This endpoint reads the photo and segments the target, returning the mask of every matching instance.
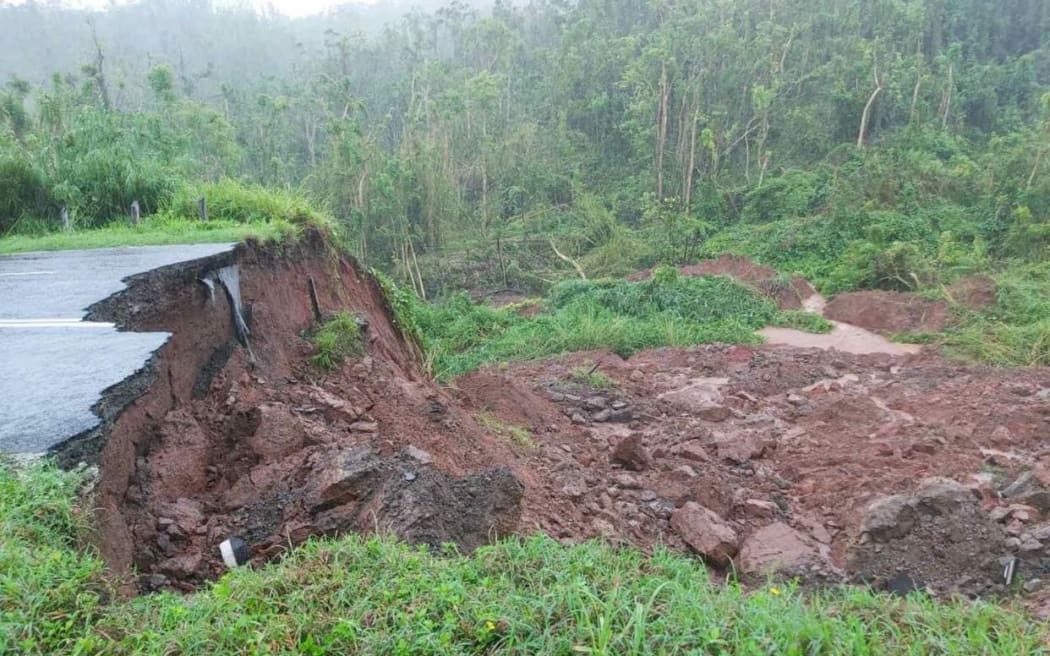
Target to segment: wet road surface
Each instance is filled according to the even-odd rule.
[[[0,453],[39,453],[99,424],[91,409],[104,390],[134,374],[166,340],[169,334],[119,332],[110,324],[82,322],[87,307],[125,288],[123,279],[135,274],[228,251],[231,244],[140,247],[21,254],[0,257]]]

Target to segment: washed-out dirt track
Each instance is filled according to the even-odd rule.
[[[311,535],[377,530],[431,545],[455,541],[468,550],[499,536],[543,532],[565,543],[601,538],[649,549],[658,543],[702,554],[712,566],[758,580],[771,568],[815,582],[865,579],[883,586],[899,575],[935,591],[981,594],[1003,591],[998,559],[1020,556],[1021,582],[1050,577],[1050,371],[960,367],[933,355],[862,355],[780,346],[712,346],[648,351],[627,360],[603,351],[490,368],[441,387],[420,374],[417,351],[397,332],[380,290],[371,278],[315,238],[284,252],[247,245],[235,253],[251,330],[252,358],[235,340],[229,308],[195,282],[205,271],[157,272],[131,280],[127,291],[100,305],[96,312],[133,329],[165,328],[174,337],[155,357],[147,390],[88,444],[71,445],[63,457],[99,461],[99,544],[115,575],[137,574],[138,589],[191,589],[224,571],[218,545],[230,536],[244,537],[257,564],[274,558]],[[310,278],[325,311],[350,310],[364,320],[365,354],[324,377],[309,362]],[[917,496],[897,498],[873,517],[867,508],[885,495],[912,494],[931,476],[954,480],[927,485]]]

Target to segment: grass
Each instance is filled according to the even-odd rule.
[[[263,241],[280,241],[298,235],[304,226],[314,225],[334,235],[334,221],[329,217],[311,209],[305,200],[293,194],[270,190],[229,180],[224,180],[216,183],[180,188],[168,207],[153,215],[144,217],[138,226],[131,226],[125,218],[120,218],[101,227],[60,232],[52,231],[39,221],[28,221],[24,232],[0,236],[0,254],[24,252],[135,246],[230,242],[238,242],[250,237]],[[197,218],[196,200],[202,196],[208,199],[209,219],[203,222]]]
[[[407,312],[419,330],[436,378],[451,378],[489,363],[534,359],[563,353],[606,348],[626,357],[644,349],[662,346],[685,346],[706,343],[760,343],[754,331],[772,322],[778,314],[775,306],[750,288],[722,277],[670,278],[635,283],[623,281],[566,281],[555,286],[544,300],[545,313],[524,318],[511,311],[491,309],[474,303],[463,293],[435,305],[416,303]]]
[[[364,351],[361,339],[361,327],[356,317],[346,312],[342,312],[324,323],[310,338],[315,348],[315,352],[312,357],[312,362],[324,371],[331,371],[340,365],[348,358],[359,355]]]
[[[604,373],[597,370],[593,367],[576,367],[570,373],[570,377],[573,383],[588,388],[598,390],[607,390],[614,389],[617,385],[616,381]]]
[[[38,464],[20,473],[0,468],[0,652],[7,654],[117,654],[207,656],[214,654],[675,654],[750,655],[1047,654],[1047,628],[1014,609],[978,602],[939,603],[919,595],[900,600],[855,588],[835,588],[808,594],[790,585],[749,590],[712,581],[700,561],[658,547],[651,556],[594,542],[567,548],[546,537],[504,541],[469,554],[434,554],[385,539],[354,536],[309,542],[276,565],[235,570],[194,595],[155,594],[127,602],[108,600],[101,594],[99,558],[75,547],[80,524],[73,497],[78,478]]]
[[[517,446],[530,449],[535,446],[532,434],[529,430],[523,427],[504,423],[492,413],[487,411],[483,411],[475,414],[475,420],[487,430],[501,437],[508,439]]]
[[[824,334],[831,332],[834,327],[832,323],[823,317],[815,313],[797,310],[783,310],[778,313],[774,320],[773,325],[780,327],[789,328],[813,333]]]
[[[124,223],[114,223],[100,228],[29,235],[13,235],[0,238],[0,254],[9,254],[22,252],[181,244],[238,242],[250,237],[264,241],[281,240],[299,231],[289,222],[249,223],[211,220],[206,222],[163,216],[145,218],[137,227]]]

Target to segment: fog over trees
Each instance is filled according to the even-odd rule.
[[[769,263],[805,273],[831,290],[866,286],[904,288],[1009,258],[1038,262],[1048,254],[1050,201],[1050,5],[1044,0],[691,0],[541,0],[479,8],[452,1],[402,13],[402,5],[349,6],[300,20],[241,8],[214,8],[204,0],[147,0],[99,13],[57,8],[39,2],[0,8],[0,77],[0,230],[49,229],[67,206],[79,225],[104,224],[139,199],[145,214],[165,211],[205,183],[229,180],[302,194],[338,220],[365,261],[397,271],[421,266],[427,287],[470,274],[479,281],[542,286],[551,269],[567,266],[550,245],[592,275],[611,275],[663,261],[680,262],[719,248],[740,250]]]

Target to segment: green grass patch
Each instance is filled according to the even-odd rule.
[[[355,537],[311,541],[270,567],[237,569],[194,595],[154,594],[127,602],[103,600],[99,558],[75,546],[81,523],[73,500],[79,477],[36,464],[20,473],[0,468],[0,652],[14,654],[115,654],[207,656],[214,654],[673,654],[811,654],[851,656],[857,654],[1044,654],[1047,627],[1013,609],[980,602],[939,603],[918,595],[902,600],[847,587],[808,595],[789,585],[750,590],[711,581],[701,561],[658,547],[651,556],[594,542],[567,548],[544,536],[504,541],[463,556],[450,550],[442,556],[384,539]]]
[[[487,411],[483,411],[475,414],[475,420],[487,430],[499,436],[509,440],[516,445],[521,447],[532,449],[535,445],[532,433],[527,429],[523,427],[504,423],[492,413]]]
[[[363,348],[361,336],[361,326],[355,316],[343,311],[327,321],[311,335],[310,339],[316,349],[311,359],[314,364],[325,371],[331,371],[343,363],[348,358],[361,355]]]
[[[783,310],[778,313],[773,322],[775,326],[794,329],[812,333],[825,334],[831,332],[834,326],[830,321],[815,313],[798,310]]]
[[[441,379],[454,377],[489,363],[534,359],[558,354],[595,349],[608,349],[626,357],[644,349],[662,346],[685,346],[706,343],[760,343],[754,331],[772,322],[777,315],[776,306],[747,287],[722,277],[661,278],[643,282],[570,280],[554,286],[543,303],[548,312],[527,318],[505,310],[497,310],[473,303],[465,294],[457,294],[434,306],[415,302],[408,313],[419,327],[435,376]]]
[[[79,548],[78,541],[84,530],[84,511],[74,503],[75,493],[82,479],[79,475],[40,465],[19,471],[0,462],[0,654],[37,654],[70,653],[90,630],[102,611],[105,587],[102,581],[103,563],[91,550]]]
[[[264,223],[242,223],[230,221],[201,221],[163,216],[145,218],[137,227],[124,223],[113,223],[100,228],[29,235],[14,235],[0,238],[0,255],[23,252],[182,244],[238,242],[248,238],[254,238],[263,241],[280,241],[297,234],[299,229],[289,222],[279,221]]]
[[[616,381],[607,375],[593,367],[576,367],[570,373],[570,378],[572,382],[579,386],[597,390],[609,390],[614,389],[617,385]]]

